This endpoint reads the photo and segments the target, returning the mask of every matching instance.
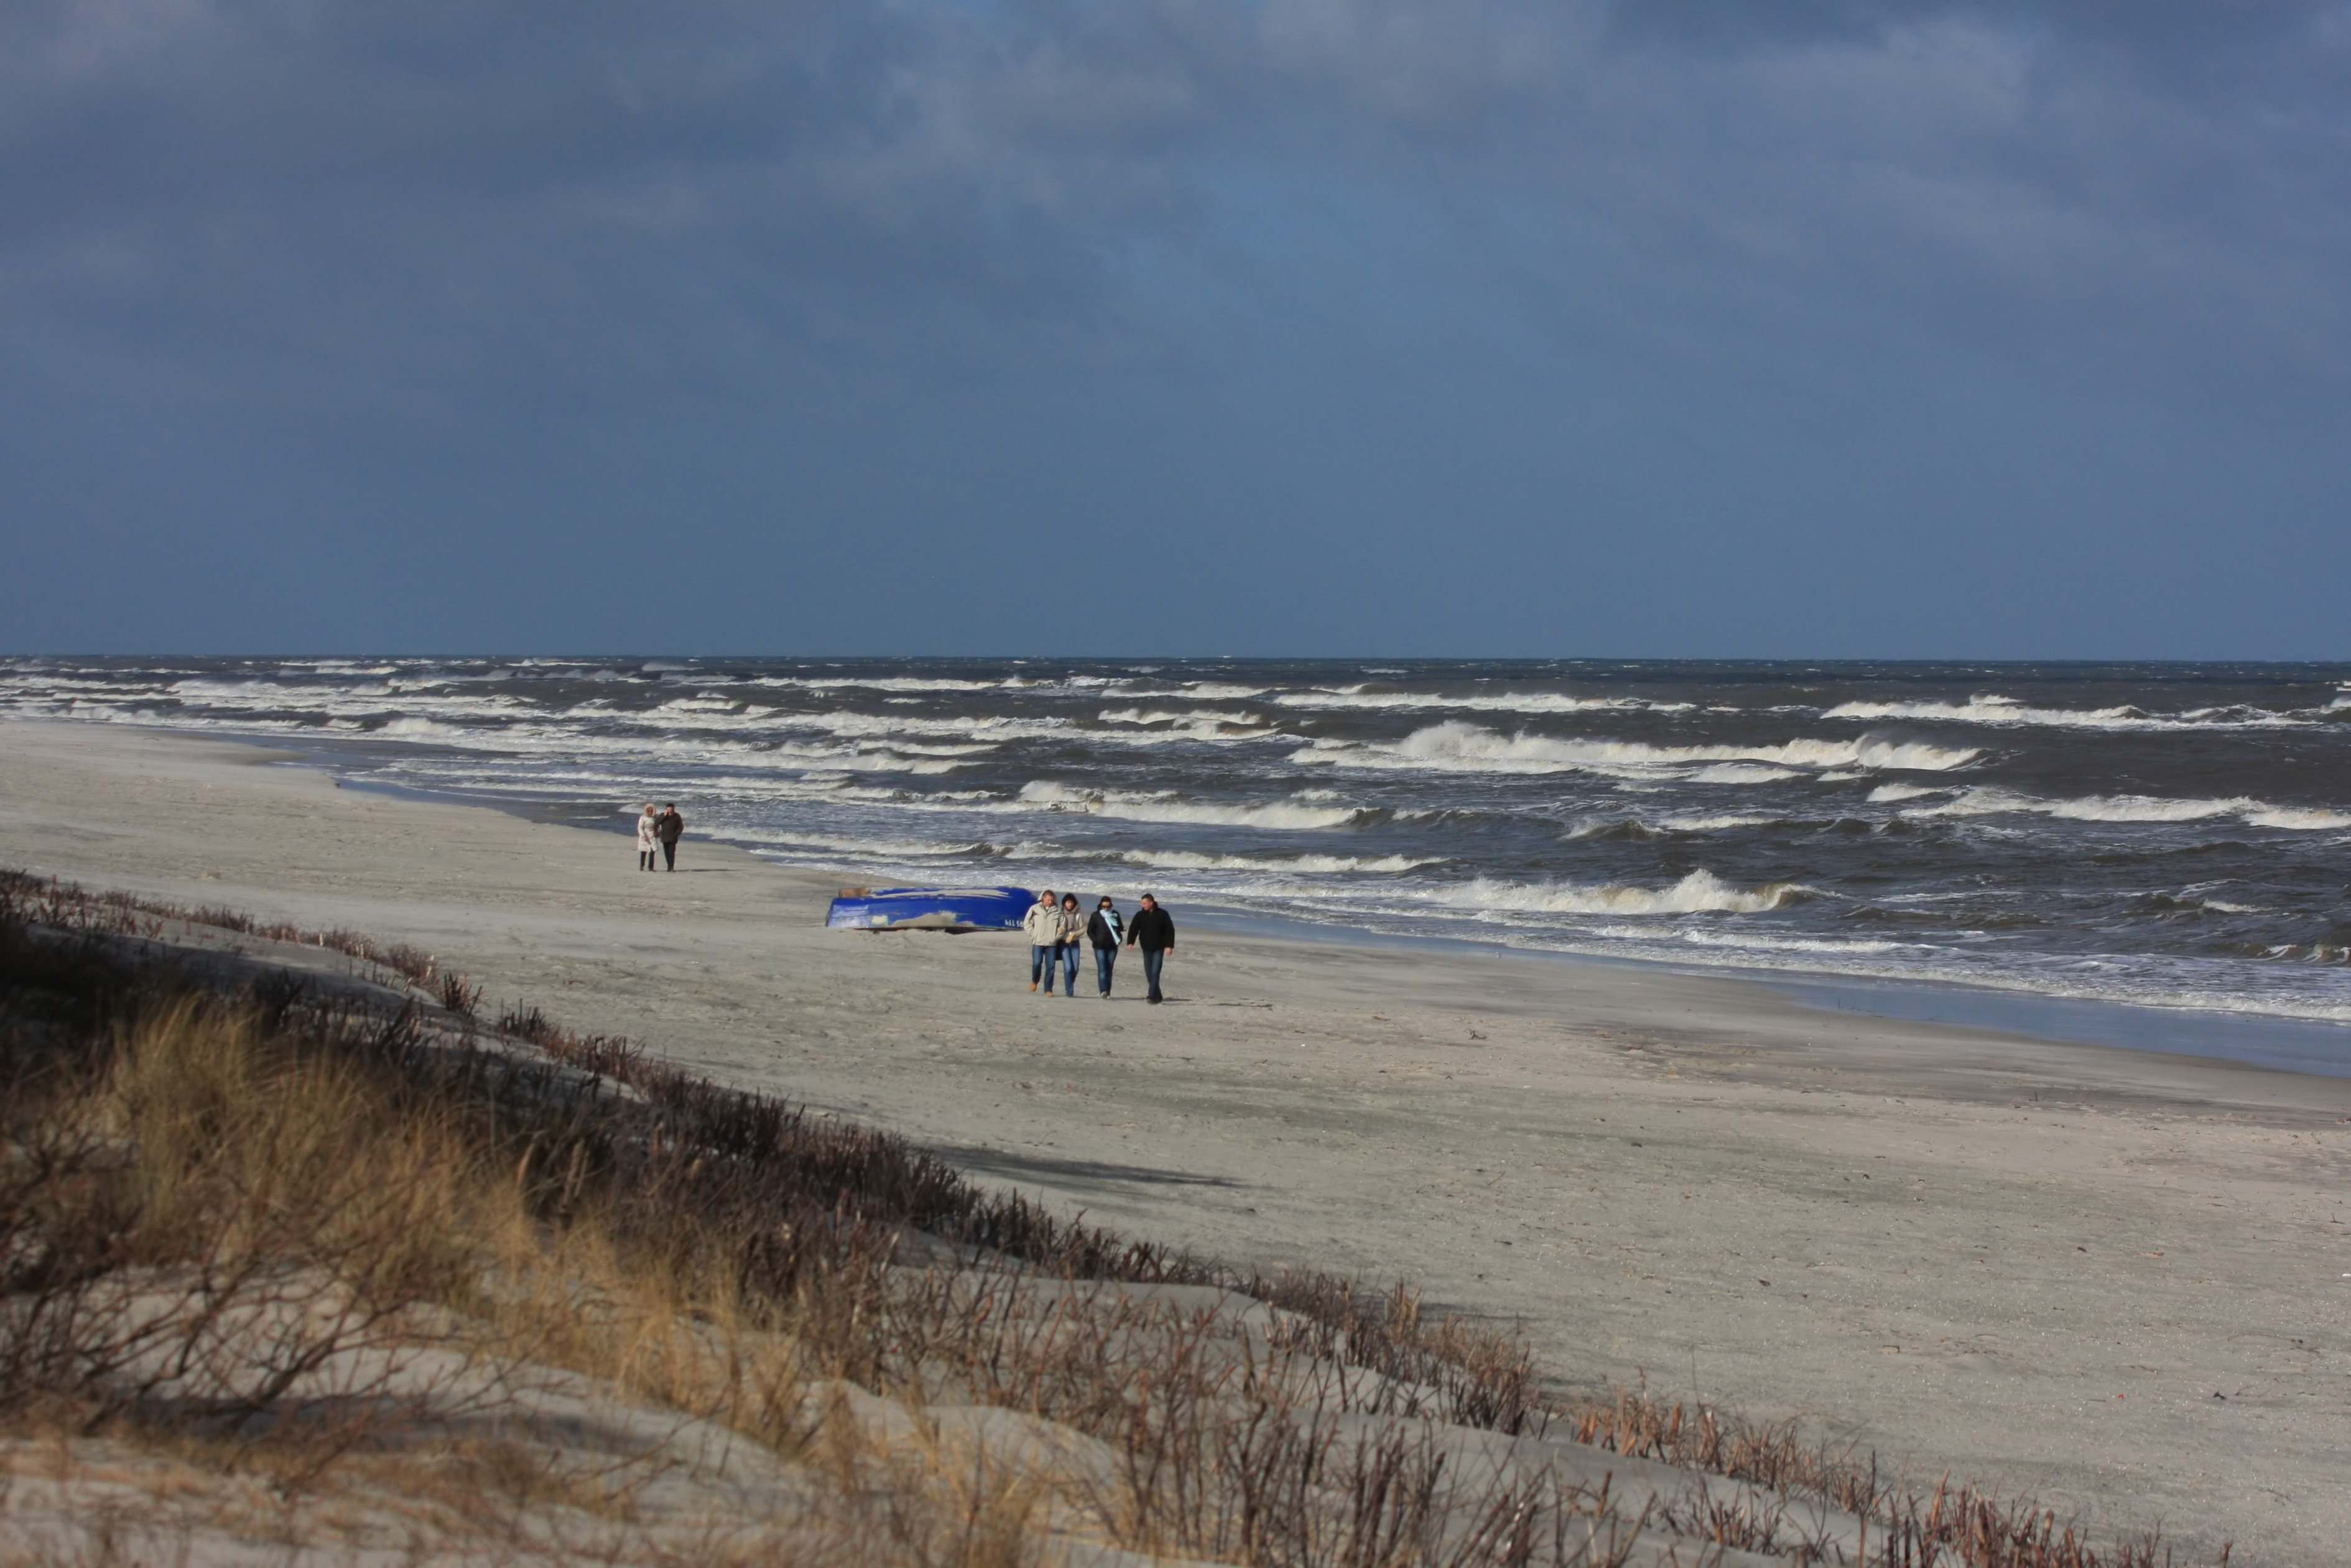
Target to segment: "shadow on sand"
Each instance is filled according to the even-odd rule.
[[[1117,1185],[1239,1188],[1249,1185],[1228,1177],[1165,1168],[1092,1161],[1015,1155],[1002,1150],[973,1147],[936,1149],[940,1157],[972,1174],[1015,1181],[1025,1179],[1070,1186],[1092,1184],[1107,1186]]]

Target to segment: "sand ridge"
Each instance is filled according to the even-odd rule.
[[[1522,1323],[1546,1363],[1571,1378],[1646,1378],[1761,1415],[1808,1414],[1919,1476],[1949,1471],[2038,1493],[2116,1531],[2161,1522],[2186,1545],[2237,1540],[2240,1561],[2343,1562],[2351,1534],[2351,1082],[1806,1009],[1742,983],[1524,957],[1250,939],[1186,930],[1169,973],[1170,1007],[1144,1008],[1132,965],[1113,1003],[1030,995],[1018,939],[829,933],[818,924],[834,883],[689,839],[678,875],[638,873],[624,838],[349,789],[248,747],[95,726],[0,724],[0,863],[413,942],[456,959],[498,1000],[528,998],[570,1026],[632,1034],[695,1070],[890,1124],[983,1176],[1019,1185],[1114,1224],[1261,1265],[1291,1262],[1422,1280],[1434,1300]]]

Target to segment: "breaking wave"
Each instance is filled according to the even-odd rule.
[[[1290,857],[1259,857],[1186,852],[1138,850],[1119,852],[1109,858],[1126,863],[1156,869],[1182,871],[1228,871],[1278,873],[1327,874],[1401,873],[1444,862],[1442,857],[1386,856],[1377,857],[1348,857],[1309,854]]]
[[[1762,782],[1796,776],[1791,773],[1719,773],[1708,779],[1698,771],[1707,764],[1740,763],[1801,768],[1861,768],[1875,770],[1944,771],[1966,766],[1982,755],[1979,747],[1949,747],[1865,736],[1849,740],[1801,738],[1771,746],[1661,746],[1639,742],[1550,737],[1522,731],[1511,737],[1457,719],[1423,728],[1393,744],[1317,741],[1291,756],[1298,763],[1392,768],[1422,768],[1477,772],[1531,773],[1624,769],[1667,773],[1704,782]]]
[[[1098,721],[1106,724],[1143,726],[1169,725],[1213,729],[1218,726],[1252,726],[1261,723],[1260,716],[1250,713],[1207,709],[1175,711],[1130,707],[1123,709],[1104,709],[1097,715]]]
[[[1796,883],[1775,883],[1755,888],[1740,888],[1700,868],[1667,887],[1562,883],[1536,883],[1501,882],[1481,878],[1458,888],[1442,890],[1431,895],[1431,902],[1453,907],[1492,913],[1563,914],[1625,915],[1716,913],[1748,914],[1775,909],[1804,891]]]
[[[819,692],[859,689],[902,693],[946,693],[1003,690],[1023,683],[1003,680],[975,680],[933,677],[770,676],[752,678],[747,684],[779,688]]]
[[[683,799],[695,832],[854,881],[919,880],[979,867],[1156,881],[1189,904],[1616,957],[1918,977],[2199,1008],[2351,1019],[2340,891],[2351,875],[2351,667],[2077,669],[1459,665],[664,661],[555,659],[0,660],[0,715],[180,728],[301,747],[352,778],[622,826],[646,796]]]
[[[1907,813],[1915,817],[1963,817],[2025,813],[2064,820],[2109,823],[2180,823],[2232,817],[2249,825],[2296,831],[2320,831],[2351,828],[2351,814],[2318,808],[2283,807],[2244,797],[2223,799],[2168,799],[2135,795],[2097,796],[2060,800],[2045,799],[2003,789],[1973,788],[1942,805],[1919,809]]]
[[[1661,703],[1633,697],[1594,697],[1550,693],[1513,693],[1454,696],[1405,693],[1372,693],[1360,687],[1320,688],[1276,696],[1277,706],[1327,710],[1438,710],[1486,711],[1531,714],[1605,711],[1678,712],[1690,709],[1689,703]]]
[[[1323,830],[1353,824],[1365,814],[1358,808],[1293,800],[1253,804],[1231,804],[1183,800],[1171,792],[1144,793],[1084,789],[1040,779],[1022,788],[1020,802],[1047,809],[1140,822],[1213,824],[1267,830]]]
[[[2137,730],[2166,730],[2260,727],[2308,722],[2289,714],[2241,707],[2196,709],[2174,715],[2153,714],[2130,705],[2095,709],[2043,708],[1996,694],[1983,694],[1961,703],[1918,702],[1846,702],[1823,711],[1823,718],[1872,720],[1906,719],[2003,726]]]
[[[1184,682],[1180,696],[1201,700],[1239,700],[1264,695],[1269,688],[1212,682]]]
[[[1569,841],[1605,836],[1661,837],[1675,833],[1701,834],[1781,824],[1785,819],[1761,815],[1719,814],[1668,815],[1651,820],[1637,818],[1587,818],[1575,824],[1563,837]]]

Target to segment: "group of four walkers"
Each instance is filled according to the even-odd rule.
[[[1074,892],[1058,896],[1048,888],[1024,916],[1023,928],[1031,945],[1031,990],[1052,996],[1057,967],[1063,975],[1065,996],[1074,997],[1081,946],[1092,947],[1100,997],[1110,997],[1114,964],[1121,946],[1140,952],[1148,988],[1148,1002],[1162,1002],[1161,977],[1164,962],[1175,946],[1174,920],[1150,893],[1141,895],[1140,907],[1130,922],[1123,922],[1112,896],[1104,894],[1091,917],[1083,914]]]

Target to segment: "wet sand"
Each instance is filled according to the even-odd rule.
[[[0,864],[413,942],[578,1029],[628,1034],[695,1070],[893,1126],[982,1176],[1019,1186],[1103,1221],[1264,1267],[1290,1263],[1419,1281],[1434,1301],[1522,1324],[1545,1363],[1567,1381],[1639,1380],[1766,1416],[1802,1416],[1928,1481],[1947,1471],[2081,1511],[2101,1533],[2159,1525],[2184,1547],[2237,1541],[2239,1563],[2351,1562],[2351,1081],[1812,1009],[1746,983],[1526,956],[1182,933],[1164,1008],[1144,1008],[1131,956],[1113,1002],[1033,996],[1018,937],[831,933],[819,924],[837,883],[688,839],[677,874],[639,873],[624,837],[347,789],[264,749],[107,727],[0,723]]]

